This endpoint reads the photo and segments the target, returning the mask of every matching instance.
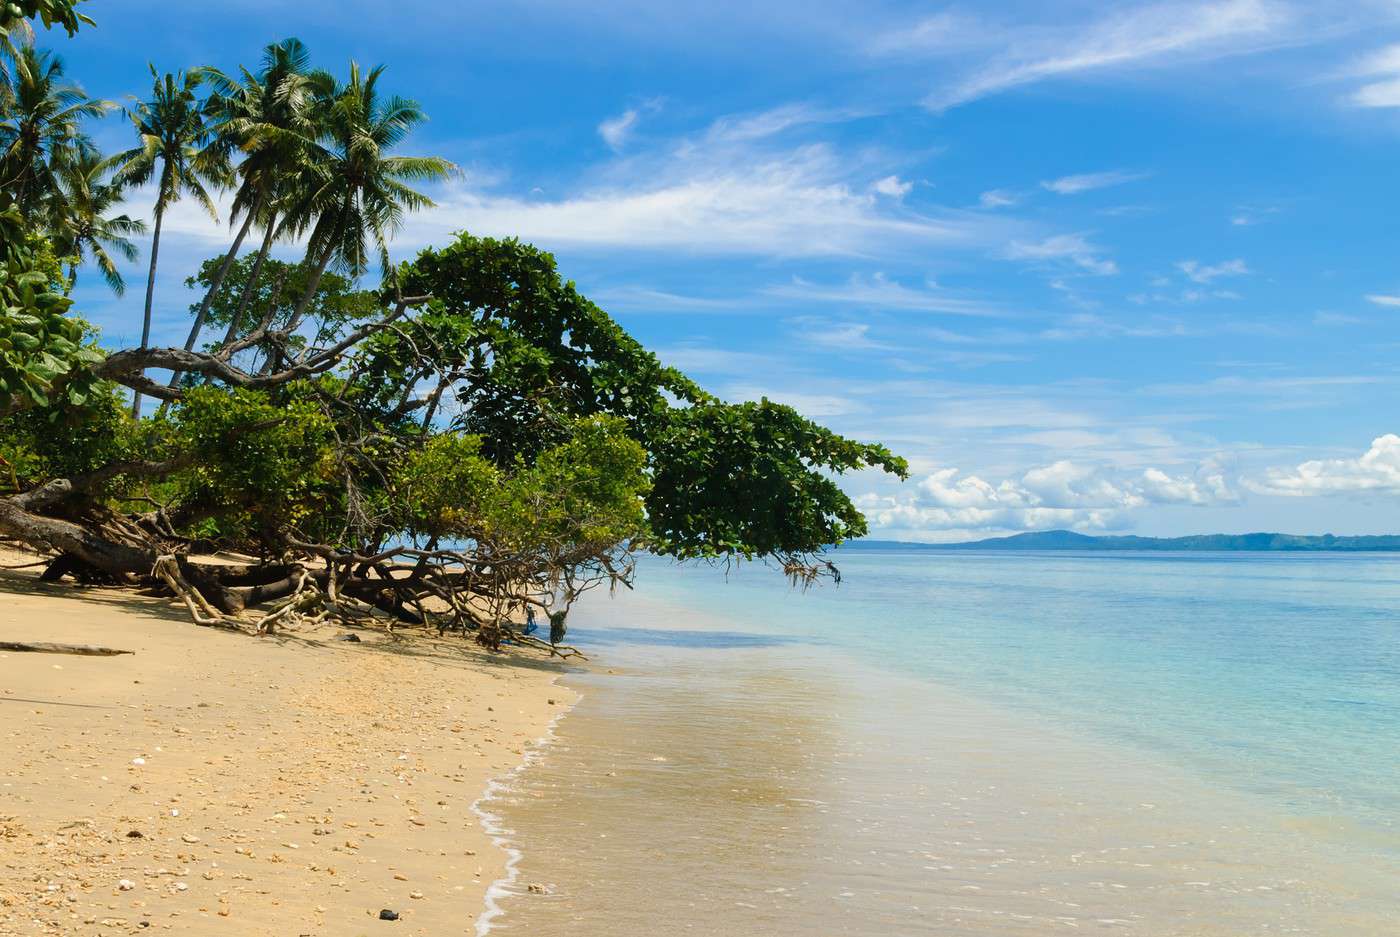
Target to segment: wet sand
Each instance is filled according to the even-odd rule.
[[[135,655],[97,658],[0,651],[0,935],[170,933],[208,935],[356,935],[380,931],[422,935],[471,934],[490,885],[505,874],[506,854],[488,839],[472,807],[491,780],[512,770],[575,697],[555,684],[559,666],[519,653],[498,658],[460,640],[390,639],[362,630],[360,644],[334,640],[344,629],[259,638],[193,626],[180,607],[126,592],[39,584],[33,571],[0,571],[0,640],[99,644],[133,650]],[[379,922],[381,908],[401,914],[396,925]]]

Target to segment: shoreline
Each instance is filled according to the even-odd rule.
[[[380,909],[397,911],[396,934],[473,934],[515,874],[512,853],[485,827],[479,805],[524,768],[577,697],[557,682],[564,666],[527,652],[495,657],[465,640],[356,631],[360,643],[336,640],[346,629],[305,630],[262,639],[195,626],[174,602],[114,590],[38,583],[35,570],[0,570],[0,640],[97,643],[137,653],[104,658],[0,652],[0,723],[14,756],[0,770],[0,931],[8,935],[148,933],[356,935],[380,926]],[[3,564],[23,561],[19,554],[0,552]]]
[[[475,920],[474,931],[476,937],[485,937],[492,931],[495,921],[507,913],[500,900],[519,893],[515,889],[520,879],[519,865],[524,858],[523,848],[515,844],[516,831],[502,825],[504,818],[501,813],[488,810],[486,805],[509,794],[524,773],[543,757],[548,747],[558,741],[558,725],[582,700],[582,694],[571,688],[564,688],[572,696],[570,703],[551,719],[542,737],[536,739],[519,763],[504,774],[488,780],[485,790],[470,806],[481,827],[496,849],[505,856],[503,874],[488,886],[482,900],[482,910]],[[551,683],[556,688],[562,688],[562,674]]]
[[[839,648],[746,631],[742,621],[651,594],[581,613],[578,638],[628,677],[597,682],[596,670],[570,678],[590,702],[574,710],[554,745],[513,791],[504,811],[525,853],[520,872],[526,881],[544,883],[551,900],[507,903],[512,929],[557,935],[606,923],[610,935],[646,937],[660,920],[682,920],[704,906],[707,929],[740,937],[815,932],[852,937],[883,933],[1037,934],[1070,927],[1098,930],[1132,925],[1158,937],[1225,935],[1265,928],[1310,935],[1390,933],[1394,860],[1362,844],[1331,815],[1296,814],[1195,772],[1167,755],[987,696],[953,682],[886,671]]]

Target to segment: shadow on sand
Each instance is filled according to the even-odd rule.
[[[259,637],[251,633],[239,634],[236,630],[210,629],[234,639],[244,638],[254,645],[261,642],[303,646],[310,650],[339,650],[435,660],[466,666],[523,668],[557,673],[572,669],[570,664],[537,651],[514,648],[498,654],[481,647],[469,636],[438,636],[434,633],[405,629],[391,636],[382,630],[349,626],[332,626],[307,633],[286,630]],[[185,608],[169,597],[143,595],[128,588],[112,586],[88,586],[66,581],[47,583],[38,581],[38,569],[20,570],[0,568],[0,595],[6,593],[45,596],[74,603],[74,613],[118,610],[191,628],[196,628]],[[338,636],[352,632],[361,637],[361,642],[341,642]]]

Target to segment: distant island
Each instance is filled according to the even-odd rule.
[[[1064,530],[1054,530],[956,543],[931,543],[878,540],[855,540],[842,545],[841,550],[903,550],[938,551],[961,550],[1014,551],[1119,551],[1344,552],[1371,552],[1400,551],[1400,535],[1347,536],[1321,535],[1297,535],[1261,532],[1235,535],[1214,534],[1164,538],[1133,536],[1091,536]]]

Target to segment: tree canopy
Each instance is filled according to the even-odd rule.
[[[866,532],[866,521],[834,479],[868,467],[903,477],[906,463],[880,445],[846,439],[774,401],[724,402],[657,358],[560,273],[551,254],[517,240],[460,235],[395,267],[389,262],[388,239],[429,198],[408,186],[445,176],[450,163],[392,153],[423,116],[415,103],[380,90],[383,70],[352,67],[345,82],[311,70],[304,46],[289,40],[266,47],[263,68],[234,81],[205,68],[157,76],[151,100],[131,110],[140,145],[106,161],[86,147],[81,121],[106,108],[73,114],[49,148],[26,150],[24,183],[0,188],[0,536],[51,554],[47,576],[166,588],[185,602],[197,623],[237,625],[247,608],[273,603],[255,622],[262,631],[295,617],[344,620],[379,618],[474,634],[486,646],[533,641],[519,627],[527,609],[548,614],[554,646],[572,602],[595,585],[630,586],[640,550],[686,560],[772,560],[796,582],[836,573],[824,549]],[[65,269],[92,255],[110,282],[117,274],[106,247],[128,257],[140,223],[106,216],[124,185],[158,179],[153,243],[166,205],[184,191],[213,206],[206,185],[232,189],[240,225],[229,250],[190,274],[192,329],[184,347],[103,348],[72,306]],[[274,241],[300,234],[309,243],[299,264],[270,257]],[[232,565],[199,562],[209,550],[241,551],[249,561]],[[49,228],[26,225],[22,202],[48,207]],[[244,236],[255,226],[264,232],[260,248],[240,257]],[[149,334],[156,243],[142,318]],[[142,395],[159,402],[150,413],[125,403]],[[206,323],[223,338],[195,347]],[[377,286],[361,285],[373,265],[383,274]]]

